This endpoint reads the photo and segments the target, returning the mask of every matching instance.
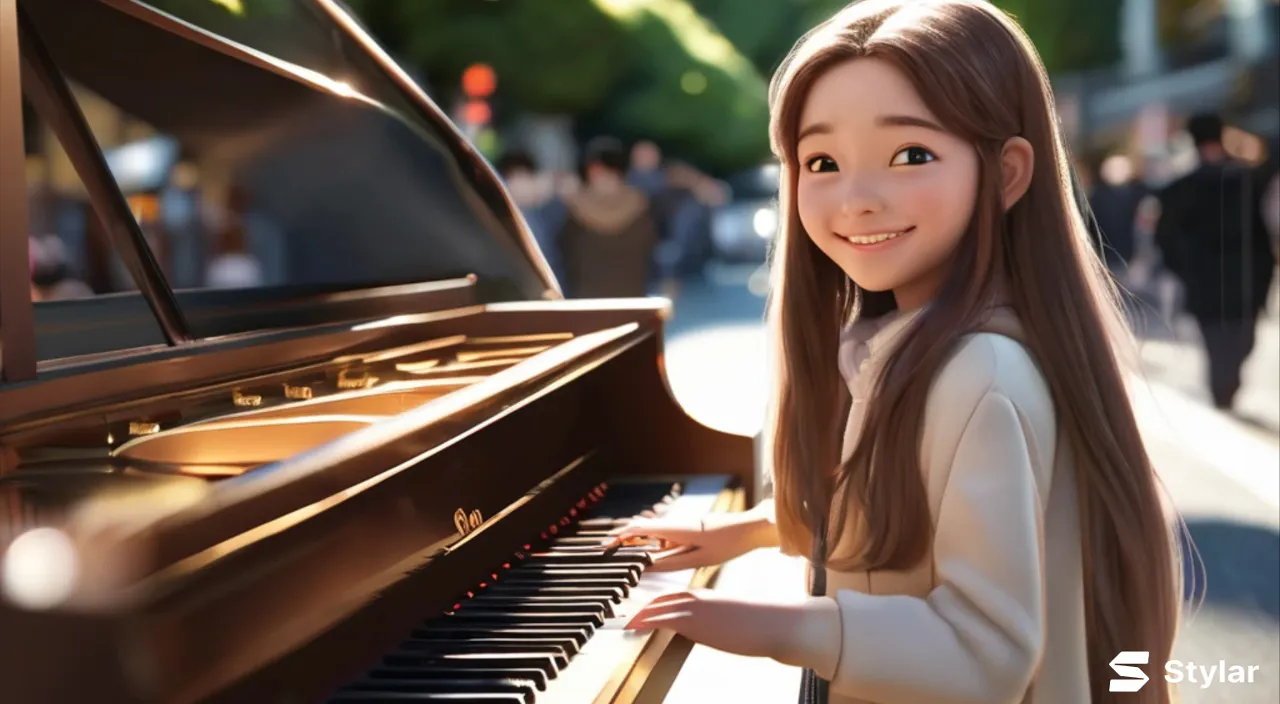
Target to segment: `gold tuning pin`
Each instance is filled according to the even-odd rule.
[[[297,400],[310,400],[313,396],[313,391],[311,387],[307,386],[295,386],[286,383],[283,386],[286,398]]]
[[[158,423],[146,422],[130,422],[128,428],[128,432],[130,436],[140,436],[158,433],[160,428]]]
[[[262,405],[262,397],[259,395],[252,395],[244,394],[238,389],[234,389],[232,396],[233,404],[238,407],[257,407]]]
[[[337,383],[338,389],[366,389],[371,387],[379,381],[378,377],[370,375],[365,371],[353,372],[347,368],[339,372]]]

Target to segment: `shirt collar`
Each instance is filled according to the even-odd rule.
[[[857,320],[845,328],[840,335],[838,364],[840,372],[851,390],[856,379],[866,368],[871,360],[878,360],[890,350],[923,309],[914,309],[907,311],[894,311],[875,318]]]

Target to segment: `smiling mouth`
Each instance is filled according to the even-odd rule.
[[[841,236],[842,238],[855,245],[869,245],[876,244],[894,239],[913,231],[915,226],[911,226],[905,229],[897,231],[862,235]]]

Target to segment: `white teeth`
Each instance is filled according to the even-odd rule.
[[[849,241],[854,244],[866,245],[873,244],[889,240],[898,237],[907,231],[902,231],[865,236],[852,236],[845,238]]]

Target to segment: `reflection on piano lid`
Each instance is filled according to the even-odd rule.
[[[649,511],[697,516],[740,509],[757,499],[753,439],[711,430],[689,417],[670,395],[662,363],[662,334],[669,303],[660,299],[564,300],[498,179],[437,108],[333,0],[286,0],[275,5],[280,23],[249,12],[232,22],[163,0],[21,0],[0,5],[0,44],[21,47],[21,87],[65,149],[90,198],[100,247],[123,260],[138,292],[37,306],[0,284],[5,353],[0,384],[0,679],[4,701],[193,702],[377,701],[400,698],[461,701],[659,702],[689,648],[667,634],[625,635],[613,622],[660,591],[708,584],[715,571],[652,575],[642,548],[606,554],[594,547],[600,530]],[[175,291],[131,214],[64,76],[176,140],[182,150],[243,181],[277,228],[288,278],[256,289]],[[24,184],[0,180],[0,268],[5,274],[26,235],[7,217]],[[0,51],[0,80],[16,79],[19,69]],[[0,121],[0,152],[13,143],[11,122]],[[16,97],[0,91],[0,116]]]

